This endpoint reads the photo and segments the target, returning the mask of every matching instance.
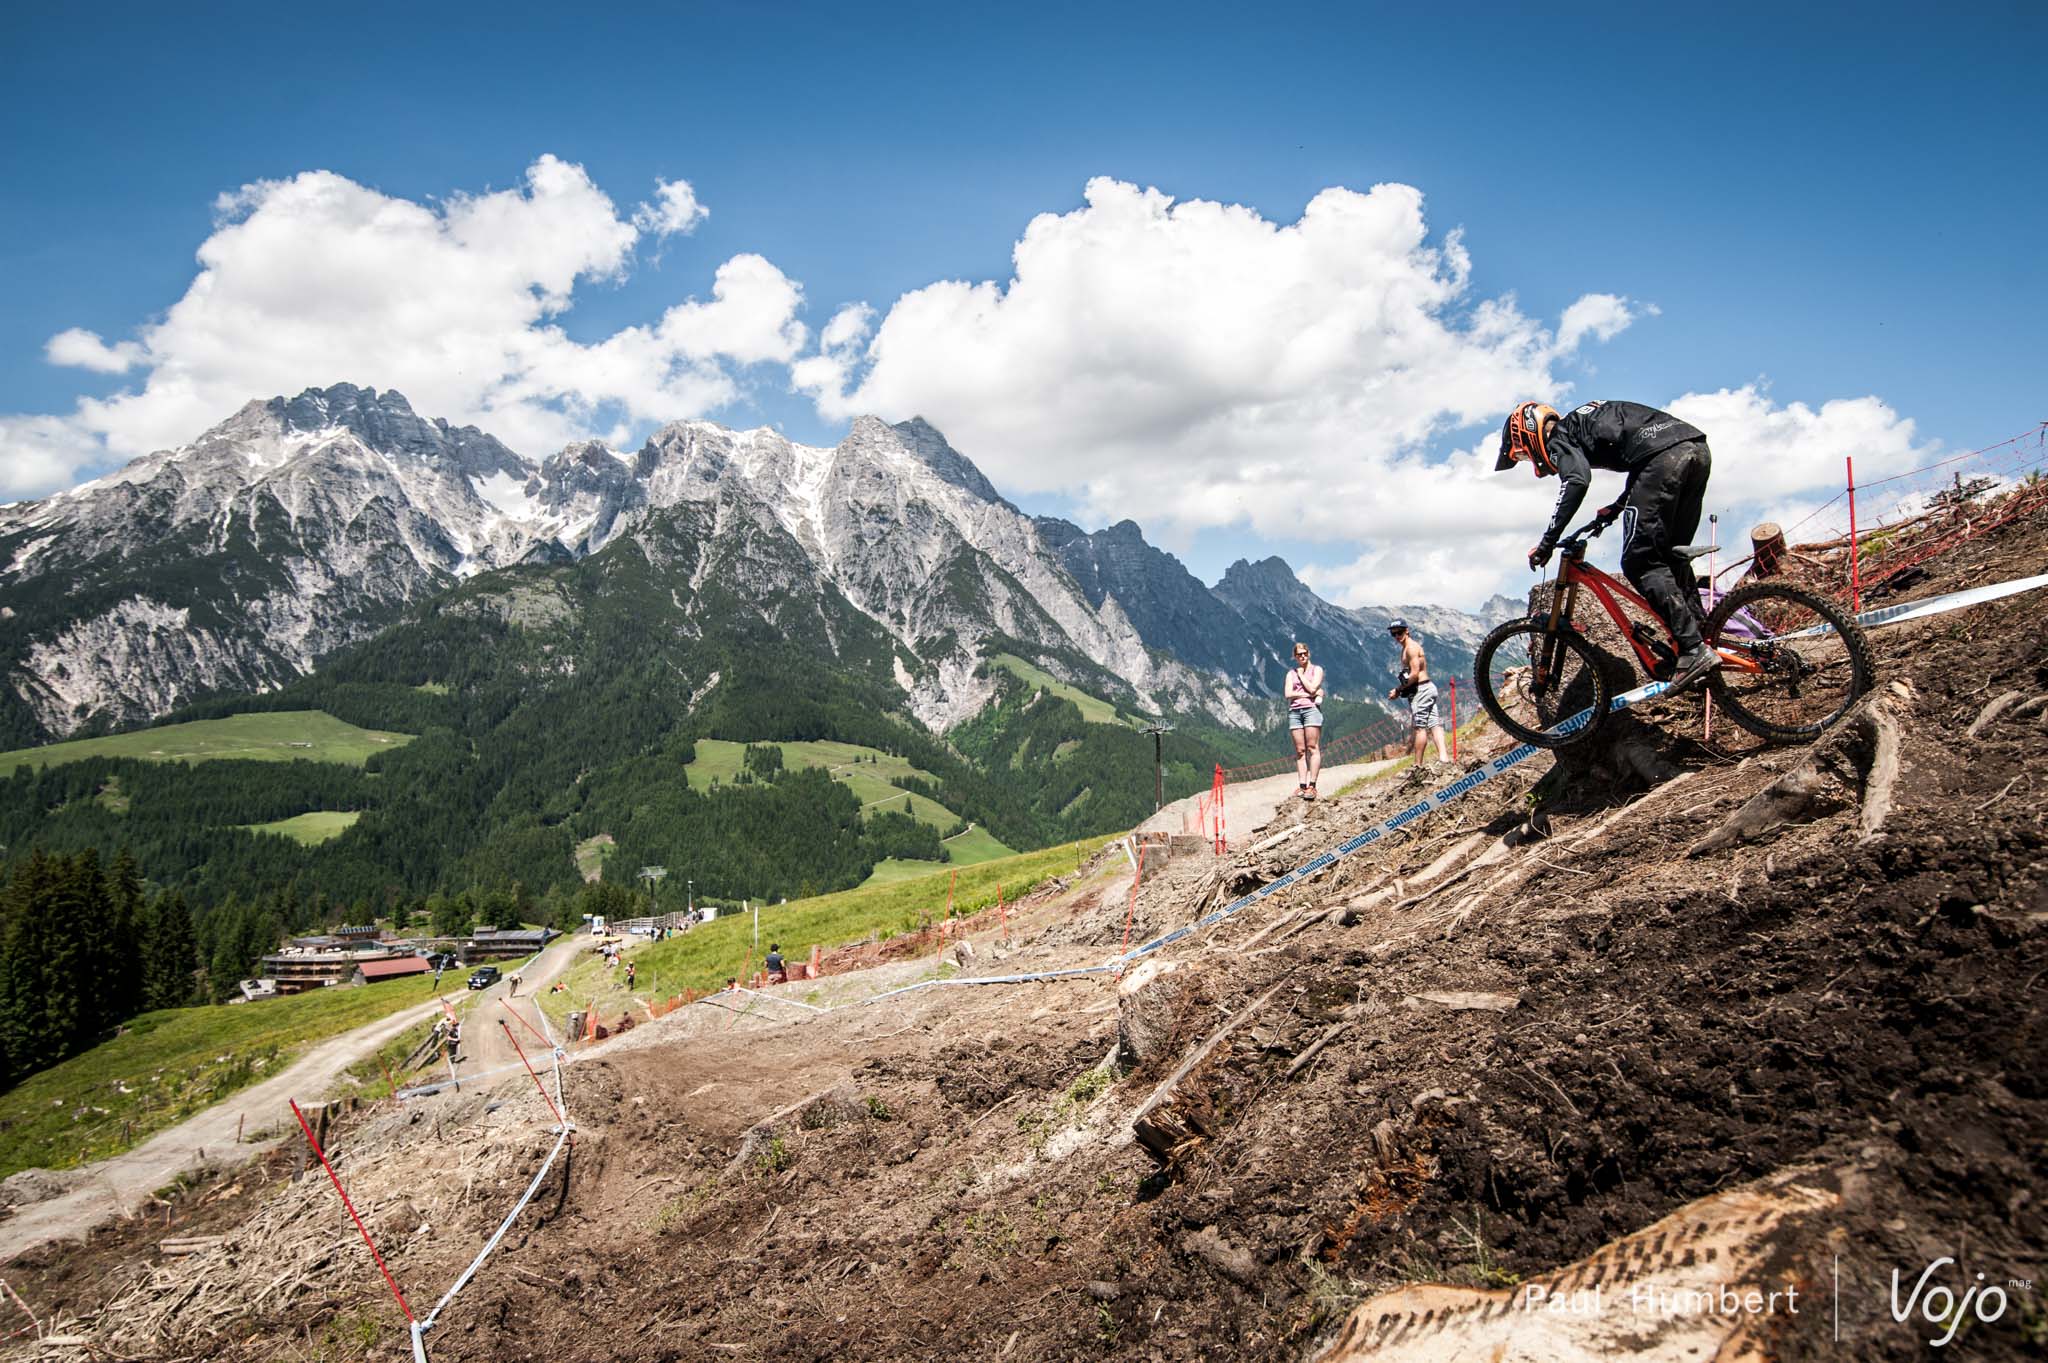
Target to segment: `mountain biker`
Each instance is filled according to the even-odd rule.
[[[1626,401],[1591,401],[1562,416],[1553,407],[1537,402],[1518,403],[1503,426],[1496,472],[1526,459],[1539,479],[1554,474],[1563,480],[1555,510],[1541,541],[1527,555],[1532,570],[1545,565],[1586,494],[1594,468],[1625,472],[1629,476],[1621,497],[1596,513],[1603,526],[1621,518],[1624,532],[1621,565],[1624,574],[1667,625],[1680,649],[1669,687],[1676,692],[1720,666],[1719,654],[1703,642],[1697,585],[1690,562],[1673,547],[1688,543],[1698,527],[1712,460],[1704,434],[1696,428],[1658,409]]]

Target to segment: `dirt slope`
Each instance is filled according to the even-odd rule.
[[[1803,822],[1698,858],[1688,848],[1807,754],[1698,740],[1697,702],[1679,702],[1652,726],[1676,778],[1652,786],[1548,777],[1545,758],[1161,955],[1173,966],[1122,1010],[1112,979],[934,988],[794,1021],[795,1009],[690,1007],[590,1052],[567,1073],[575,1149],[427,1342],[433,1360],[768,1359],[1909,1359],[1953,1325],[1943,1359],[2039,1358],[2048,1340],[2042,1281],[2048,1042],[2048,843],[2039,774],[2047,738],[2048,594],[2029,595],[1876,635],[1905,765],[1880,831],[1865,841],[1860,768],[1837,761]],[[131,1224],[17,1260],[8,1281],[121,1358],[403,1358],[401,1320],[326,1187],[265,1173],[185,1198],[177,1232],[226,1235],[212,1255],[162,1262],[149,1250],[164,1230]],[[460,1273],[552,1145],[547,1113],[522,1074],[494,1095],[466,1091],[369,1114],[341,1134],[345,1176],[406,1292],[429,1302]],[[1305,828],[1254,860],[1172,862],[1131,901],[1127,876],[1105,861],[1025,905],[1004,944],[977,936],[969,975],[1089,965],[1166,928],[1407,806],[1424,787],[1394,777],[1342,802],[1286,807],[1264,836]],[[2048,554],[2043,527],[2016,523],[1940,563],[1916,595],[2034,573]],[[929,974],[930,960],[884,967],[874,989]],[[1121,1012],[1142,1054],[1111,1066]],[[1771,1309],[1740,1307],[1748,1291],[1777,1293]]]
[[[407,1029],[436,1016],[441,1004],[427,1003],[375,1021],[317,1044],[282,1072],[158,1134],[131,1151],[88,1165],[65,1178],[78,1180],[71,1190],[48,1200],[22,1205],[0,1224],[0,1264],[54,1239],[81,1237],[110,1220],[132,1215],[149,1203],[158,1189],[204,1170],[230,1174],[246,1162],[273,1150],[283,1138],[297,1136],[288,1102],[309,1102],[327,1095],[349,1067]],[[551,947],[526,973],[529,980],[543,985],[574,959],[572,944]],[[490,1036],[491,1052],[465,1067],[481,1070],[518,1062],[515,1053],[500,1037]],[[503,996],[508,986],[502,982],[487,993],[490,1003]],[[488,1019],[501,1015],[493,1006]]]

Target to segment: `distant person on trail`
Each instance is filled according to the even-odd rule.
[[[1425,652],[1421,644],[1409,633],[1405,620],[1397,618],[1387,628],[1401,650],[1400,683],[1387,694],[1389,699],[1406,698],[1409,703],[1413,735],[1411,751],[1414,767],[1423,767],[1427,738],[1434,737],[1438,761],[1446,764],[1450,762],[1437,712],[1438,691],[1429,677]]]
[[[764,967],[771,978],[771,982],[786,982],[786,966],[777,943],[771,943],[770,950],[764,960]],[[780,981],[774,980],[778,976],[782,977]]]
[[[1720,665],[1720,656],[1703,642],[1697,585],[1690,561],[1674,549],[1690,542],[1698,527],[1712,462],[1705,436],[1698,429],[1658,409],[1625,401],[1593,401],[1561,417],[1555,409],[1537,402],[1518,403],[1503,427],[1496,471],[1527,460],[1538,478],[1557,474],[1563,482],[1551,523],[1527,558],[1532,571],[1546,564],[1589,488],[1592,468],[1625,472],[1628,478],[1621,497],[1596,513],[1602,523],[1623,522],[1622,571],[1670,629],[1679,649],[1670,684],[1672,692],[1687,687]]]
[[[509,990],[508,997],[516,997],[521,981],[521,975],[517,972],[513,972],[509,977]]]
[[[1293,647],[1293,665],[1284,684],[1284,693],[1289,709],[1289,727],[1296,754],[1298,794],[1304,800],[1315,801],[1322,762],[1320,735],[1324,721],[1320,706],[1325,690],[1324,670],[1310,662],[1310,650],[1305,643],[1296,642]]]
[[[625,985],[630,992],[634,987],[636,976],[636,963],[628,961],[626,965]]]

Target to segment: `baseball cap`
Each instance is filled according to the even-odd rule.
[[[1398,632],[1405,632],[1408,628],[1407,624],[1404,619],[1396,618],[1389,622],[1388,629],[1389,633]]]

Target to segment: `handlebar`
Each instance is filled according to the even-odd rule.
[[[1591,538],[1597,538],[1612,522],[1596,516],[1593,520],[1559,540],[1559,548],[1568,553],[1582,552],[1586,541]]]

